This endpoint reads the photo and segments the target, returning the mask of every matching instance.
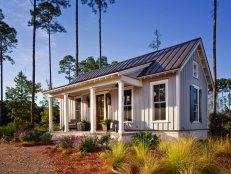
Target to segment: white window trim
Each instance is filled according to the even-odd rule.
[[[169,115],[168,100],[169,96],[168,95],[168,79],[164,79],[166,80],[155,81],[150,83],[150,111],[151,123],[165,123],[169,122]],[[165,84],[166,92],[165,90],[166,98],[166,120],[153,120],[153,86],[155,85],[159,85],[161,84]]]
[[[134,112],[134,87],[132,86],[127,86],[129,87],[124,87],[124,91],[127,90],[131,90],[131,95],[132,99],[131,104],[132,108],[131,113],[131,117],[132,121],[124,121],[124,123],[133,123],[134,121],[134,116],[133,118]],[[123,103],[124,101],[124,97],[125,97],[123,92]]]
[[[193,61],[193,77],[197,79],[199,78],[199,67],[198,63],[194,60]],[[197,73],[196,71],[197,76],[194,75],[194,65],[196,65],[197,69],[196,68]]]
[[[195,87],[194,88],[198,89],[197,90],[197,94],[198,98],[197,97],[198,107],[197,111],[198,113],[198,119],[197,117],[198,121],[194,121],[191,123],[196,124],[200,123],[199,119],[200,115],[199,116],[200,112],[200,103],[199,96],[200,98],[199,93],[200,87],[194,84],[191,85]]]
[[[81,103],[80,108],[81,106],[80,110],[81,108],[81,118],[80,118],[82,121],[83,117],[83,99],[82,95],[80,96],[78,96],[74,97],[75,104],[74,105],[74,114],[76,119],[76,99],[80,99],[79,98],[81,99]]]

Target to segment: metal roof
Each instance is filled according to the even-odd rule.
[[[72,84],[88,80],[106,75],[107,75],[125,70],[139,66],[147,63],[151,63],[148,67],[143,70],[137,77],[140,77],[153,74],[171,70],[177,69],[181,67],[187,57],[191,52],[194,47],[201,39],[202,38],[198,38],[193,40],[192,40],[176,45],[163,49],[143,55],[123,61],[113,65],[111,65],[95,70],[82,74],[78,75],[70,84]]]

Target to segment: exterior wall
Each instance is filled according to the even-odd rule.
[[[207,129],[207,117],[208,113],[207,108],[208,92],[208,88],[204,74],[200,63],[199,60],[197,52],[195,52],[182,70],[180,76],[180,91],[181,89],[180,96],[180,105],[181,103],[180,112],[180,128],[181,130],[202,129]],[[202,100],[201,98],[202,103],[201,107],[202,121],[201,123],[191,123],[190,120],[190,85],[191,85],[193,84],[199,87],[202,91]],[[197,79],[193,77],[193,60],[197,62],[199,66],[198,67],[198,72],[199,78]]]
[[[164,77],[154,78],[146,80],[143,80],[143,86],[142,88],[134,87],[134,108],[133,106],[134,111],[134,115],[133,119],[134,119],[132,126],[133,129],[146,130],[146,129],[151,130],[178,130],[176,108],[176,77],[177,76],[173,75],[172,76],[168,76]],[[150,96],[151,98],[150,89],[150,83],[153,82],[162,80],[166,80],[167,79],[168,81],[168,121],[166,122],[152,122],[151,119],[151,109]]]

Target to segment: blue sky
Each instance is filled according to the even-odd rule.
[[[157,27],[162,35],[162,43],[161,48],[169,46],[199,37],[202,37],[209,63],[212,69],[212,27],[213,23],[212,18],[213,0],[176,0],[172,1],[168,0],[116,0],[115,4],[109,6],[107,12],[102,15],[102,39],[103,55],[107,56],[110,62],[114,60],[120,61],[153,51],[148,46],[152,40],[154,31]],[[27,21],[30,19],[29,10],[32,6],[29,0],[0,0],[0,6],[5,16],[5,21],[17,30],[18,34],[18,45],[11,55],[14,59],[16,63],[12,66],[7,62],[5,62],[4,77],[4,87],[14,85],[13,79],[21,69],[31,80],[32,50],[32,28],[27,27]],[[66,84],[68,82],[62,74],[58,74],[59,66],[59,61],[66,55],[75,55],[75,0],[70,0],[71,7],[63,10],[63,14],[59,19],[60,23],[66,28],[67,33],[58,34],[52,35],[52,72],[53,83],[55,87]],[[231,77],[231,50],[230,46],[231,36],[231,25],[230,21],[231,17],[231,13],[230,8],[231,4],[231,0],[218,0],[217,33],[217,59],[218,77]],[[98,16],[92,13],[91,9],[87,5],[82,5],[79,0],[79,57],[81,61],[89,56],[98,57]],[[48,37],[46,33],[40,30],[37,32],[36,61],[36,81],[41,82],[44,88],[46,88],[46,81],[49,77],[48,68]]]

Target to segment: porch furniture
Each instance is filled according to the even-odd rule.
[[[118,121],[117,120],[113,120],[111,123],[111,126],[110,126],[112,130],[112,131],[116,131],[117,133],[118,129]]]
[[[77,120],[75,119],[71,119],[71,120],[68,124],[69,130],[74,129],[76,130],[77,128]]]

